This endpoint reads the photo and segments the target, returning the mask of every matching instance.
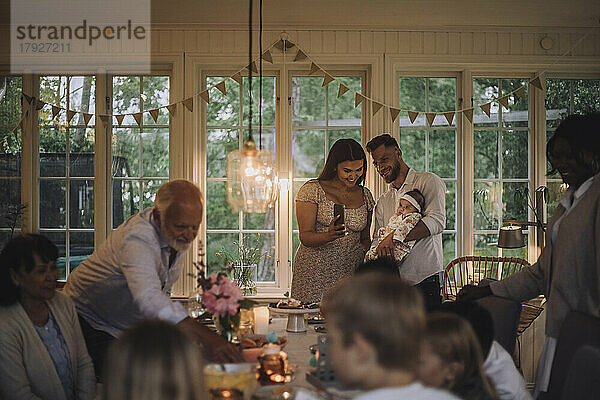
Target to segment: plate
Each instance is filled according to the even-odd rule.
[[[312,314],[319,313],[321,308],[278,308],[269,306],[269,310],[274,313],[285,314]]]

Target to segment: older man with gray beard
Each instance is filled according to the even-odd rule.
[[[207,328],[190,318],[182,305],[170,300],[170,290],[179,277],[183,266],[183,255],[197,236],[203,213],[202,193],[193,183],[183,180],[175,180],[162,185],[157,193],[154,206],[131,217],[110,234],[106,241],[85,260],[69,275],[65,290],[75,303],[88,349],[96,370],[96,375],[100,378],[108,345],[135,322],[141,319],[159,319],[175,324],[195,339],[203,348],[207,358],[220,362],[241,360],[239,351]]]

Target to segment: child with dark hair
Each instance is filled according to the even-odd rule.
[[[401,195],[398,201],[398,207],[395,214],[390,218],[387,225],[379,229],[377,233],[380,241],[393,233],[394,253],[394,262],[399,266],[412,249],[416,241],[405,241],[406,236],[415,226],[422,217],[422,211],[424,207],[425,201],[424,197],[419,190],[415,189]],[[373,245],[365,255],[365,260],[372,260],[377,259],[376,249],[378,245]]]
[[[395,276],[399,278],[400,276],[398,268],[396,264],[391,260],[387,258],[378,258],[364,261],[358,266],[354,272],[354,274],[361,274],[369,272],[375,272],[388,273]]]

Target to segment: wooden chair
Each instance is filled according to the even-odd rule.
[[[472,256],[463,256],[453,260],[446,266],[444,270],[442,294],[444,300],[455,300],[458,292],[464,285],[469,284],[477,285],[482,279],[489,278],[500,280],[513,274],[530,265],[526,260],[518,258],[510,257]]]

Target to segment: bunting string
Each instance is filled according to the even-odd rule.
[[[542,70],[538,72],[525,84],[510,92],[494,98],[483,104],[458,109],[435,112],[423,110],[413,110],[405,107],[391,105],[349,88],[331,74],[311,57],[308,52],[302,49],[297,43],[290,41],[287,37],[275,40],[258,58],[273,64],[272,53],[273,49],[284,52],[284,64],[286,51],[296,47],[296,53],[291,62],[311,63],[307,74],[312,75],[323,75],[322,87],[326,87],[334,82],[339,85],[337,97],[343,96],[347,93],[353,93],[355,101],[355,107],[367,103],[371,105],[372,116],[376,115],[381,109],[387,109],[393,124],[401,112],[406,113],[412,125],[419,115],[424,115],[428,125],[431,126],[437,114],[443,116],[450,126],[457,114],[463,114],[471,123],[473,119],[473,113],[475,109],[480,109],[489,117],[491,113],[491,104],[496,103],[509,110],[509,96],[513,96],[526,100],[526,86],[530,85],[544,91],[542,80],[545,74],[564,57],[572,53],[597,27],[592,27],[570,48],[564,52]],[[230,79],[241,85],[243,77],[250,68],[253,72],[258,72],[255,59],[250,64],[243,67],[223,80],[188,97],[157,108],[135,112],[119,114],[96,114],[105,124],[114,117],[119,127],[127,115],[131,115],[138,125],[141,125],[143,113],[147,113],[157,122],[159,109],[166,109],[170,116],[174,116],[180,103],[188,111],[193,112],[195,101],[198,97],[208,105],[211,101],[209,93],[212,89],[216,89],[225,96],[227,92],[226,80]],[[86,126],[95,114],[68,109],[42,101],[25,93],[21,93],[23,98],[29,106],[19,122],[8,135],[4,137],[1,143],[10,143],[15,132],[22,127],[25,120],[29,115],[29,109],[41,110],[48,104],[51,108],[52,119],[56,118],[62,111],[66,110],[67,125],[76,114],[82,114]],[[5,146],[0,146],[3,152]]]

